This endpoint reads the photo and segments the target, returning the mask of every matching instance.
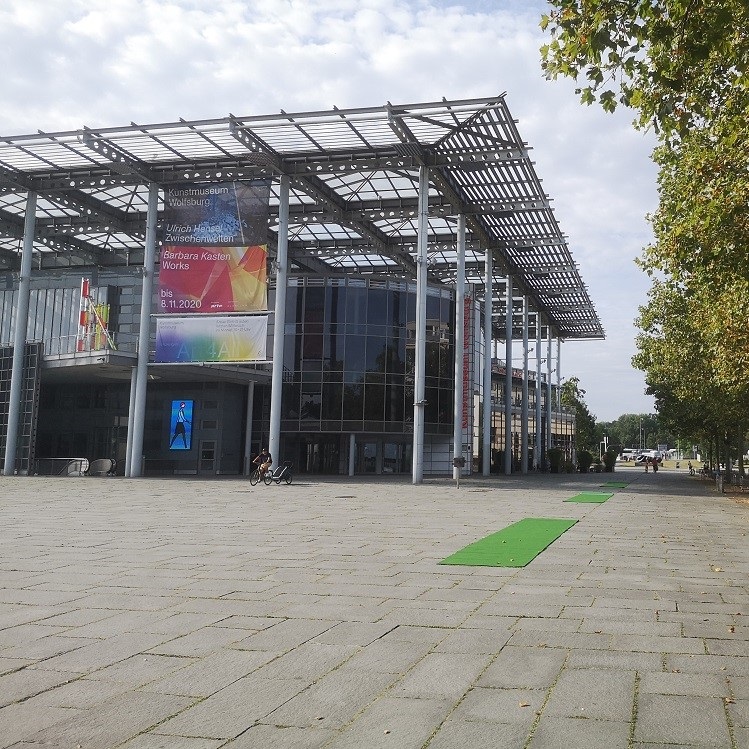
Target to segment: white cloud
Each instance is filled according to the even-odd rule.
[[[547,82],[542,78],[539,49],[544,40],[537,21],[548,6],[538,0],[465,0],[461,2],[430,0],[67,0],[4,0],[0,8],[0,64],[3,70],[4,100],[0,115],[0,135],[130,123],[243,115],[349,107],[490,96],[504,91],[523,138],[528,141],[538,170],[606,329],[608,341],[564,344],[562,366],[564,377],[579,375],[591,411],[606,421],[625,411],[651,411],[653,402],[642,395],[642,376],[630,368],[637,306],[644,303],[648,282],[633,262],[651,236],[643,216],[655,208],[655,171],[648,158],[654,141],[632,129],[627,111],[611,116],[579,104],[570,81]]]

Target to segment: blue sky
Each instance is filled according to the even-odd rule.
[[[426,0],[9,0],[0,3],[0,63],[4,72],[3,106],[0,110],[0,135],[147,122],[298,111],[489,96],[503,91],[523,137],[529,144],[538,171],[608,336],[606,342],[566,342],[562,347],[562,378],[579,377],[591,412],[600,420],[609,421],[624,413],[652,412],[652,399],[644,395],[644,375],[631,367],[638,305],[645,303],[649,282],[633,261],[652,237],[645,216],[656,208],[656,173],[649,157],[655,142],[652,135],[633,131],[630,111],[610,115],[578,103],[573,81],[544,81],[538,49],[546,41],[537,23],[548,4],[515,0],[449,2]]]

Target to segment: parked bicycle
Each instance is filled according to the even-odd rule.
[[[293,466],[291,461],[285,461],[282,466],[279,466],[274,472],[268,471],[265,474],[263,478],[265,485],[268,486],[273,483],[280,484],[283,480],[287,485],[292,483],[293,475]]]

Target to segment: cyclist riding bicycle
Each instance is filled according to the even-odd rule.
[[[272,457],[265,446],[253,461],[253,464],[258,466],[261,479],[272,465]]]

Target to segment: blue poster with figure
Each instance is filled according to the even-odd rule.
[[[193,400],[173,400],[171,406],[170,431],[170,439],[169,450],[190,450],[192,439],[193,407]]]

